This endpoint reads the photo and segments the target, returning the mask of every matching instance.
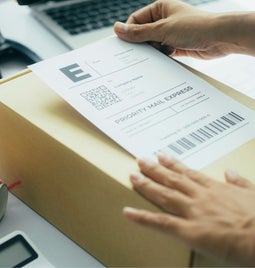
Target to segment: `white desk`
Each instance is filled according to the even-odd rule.
[[[57,267],[104,267],[100,263],[52,226],[12,195],[10,195],[7,208],[6,215],[0,225],[0,237],[14,230],[19,229],[24,231],[34,242],[37,246],[53,265]],[[13,0],[1,0],[0,7],[0,28],[4,36],[19,42],[27,46],[43,58],[47,58],[68,51],[68,48],[60,42],[36,21],[31,15],[27,7],[18,7]],[[207,61],[202,61],[185,58],[179,59],[184,62],[201,71],[253,97],[255,97],[255,83],[251,83],[255,76],[255,59],[252,57],[235,55],[222,59]],[[24,66],[9,66],[5,76],[24,68]],[[254,0],[244,0],[248,7],[254,8]]]
[[[102,264],[73,242],[45,220],[10,193],[8,201],[6,213],[3,219],[0,223],[0,237],[1,237],[16,230],[20,230],[24,231],[39,249],[55,267],[104,267]]]

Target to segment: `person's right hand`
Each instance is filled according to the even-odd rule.
[[[238,14],[223,14],[211,13],[199,10],[189,5],[177,0],[159,0],[131,14],[126,24],[119,22],[115,23],[114,29],[117,35],[122,39],[131,42],[141,42],[150,41],[155,46],[166,54],[174,56],[192,56],[198,58],[207,59],[224,56],[231,53],[235,53],[239,52],[238,42],[233,42],[232,35],[238,36],[238,32],[233,33],[234,26],[232,22]]]
[[[255,213],[254,209],[255,197],[255,185],[232,170],[227,170],[225,174],[226,182],[217,181],[198,171],[191,169],[178,160],[166,155],[159,153],[157,162],[147,159],[138,159],[138,165],[141,171],[131,174],[130,178],[135,190],[163,210],[160,212],[124,207],[124,214],[129,219],[144,226],[150,227],[175,237],[191,248],[205,255],[210,256],[228,263],[248,267],[255,267]]]

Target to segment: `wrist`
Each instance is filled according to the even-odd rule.
[[[253,34],[255,27],[255,14],[251,12],[252,13],[246,12],[241,13],[234,13],[216,14],[212,22],[212,35],[213,41],[219,43],[224,50],[226,54],[236,53],[241,54],[246,54],[255,55],[255,49],[254,44],[255,38]]]
[[[255,227],[253,226],[244,231],[246,235],[242,236],[245,238],[245,241],[242,249],[239,249],[243,251],[244,255],[239,257],[243,260],[245,260],[239,262],[240,264],[254,267],[255,263]],[[254,223],[254,220],[253,221]]]
[[[254,267],[255,263],[255,218],[254,216],[250,217],[245,217],[244,215],[244,219],[239,223],[241,223],[235,232],[235,238],[234,240],[236,241],[235,248],[235,254],[231,255],[233,256],[233,263],[243,266],[245,266]]]

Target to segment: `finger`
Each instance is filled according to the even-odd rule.
[[[219,184],[220,183],[215,180],[214,180],[202,173],[198,171],[190,169],[187,169],[185,173],[189,178],[190,179],[194,182],[195,182],[201,186],[209,188]]]
[[[178,191],[167,188],[149,179],[140,173],[135,173],[130,175],[130,179],[133,185],[135,190],[137,191],[146,198],[164,210],[168,212],[173,213],[177,215],[184,215],[188,212],[190,200],[187,196]]]
[[[159,17],[155,17],[154,13],[155,14],[158,14],[158,12],[156,12],[156,3],[152,3],[152,4],[146,6],[132,13],[129,17],[126,22],[129,24],[141,24],[150,23],[155,21],[159,19]]]
[[[159,163],[170,170],[174,170],[175,172],[182,173],[192,181],[196,183],[201,186],[209,187],[213,185],[218,182],[216,182],[202,173],[195,170],[193,170],[189,168],[180,161],[170,156],[160,152],[158,155],[158,157]]]
[[[143,174],[144,174],[152,180],[158,183],[174,190],[177,190],[189,196],[193,196],[197,193],[196,192],[200,190],[196,184],[192,181],[187,178],[184,174],[173,171],[151,160],[147,159],[138,159],[138,164]]]
[[[123,210],[124,215],[129,219],[144,226],[150,227],[166,233],[173,234],[171,235],[177,236],[182,233],[182,231],[185,227],[187,222],[183,219],[172,215],[161,213],[155,213],[144,210],[137,209],[129,207],[125,207]]]
[[[114,23],[114,30],[117,35],[122,39],[126,41],[133,42],[141,42],[152,41],[161,42],[162,40],[161,33],[160,29],[156,30],[155,31],[155,27],[157,27],[157,22],[153,23],[141,24],[127,24],[119,22]]]
[[[225,172],[225,178],[227,182],[240,187],[247,188],[255,188],[255,186],[248,180],[240,176],[238,172],[234,170],[230,169],[227,169]]]
[[[184,164],[182,162],[171,156],[161,152],[159,152],[158,155],[158,159],[159,163],[168,169],[172,170],[179,173],[185,173],[189,168]]]

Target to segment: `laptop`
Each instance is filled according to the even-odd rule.
[[[124,22],[132,12],[154,1],[150,0],[43,0],[31,5],[30,6],[33,15],[37,19],[65,44],[71,49],[74,49],[107,36],[113,34],[113,25],[115,21],[120,21]],[[183,0],[183,1],[203,9],[213,11],[228,11],[240,9],[240,6],[233,0]]]

